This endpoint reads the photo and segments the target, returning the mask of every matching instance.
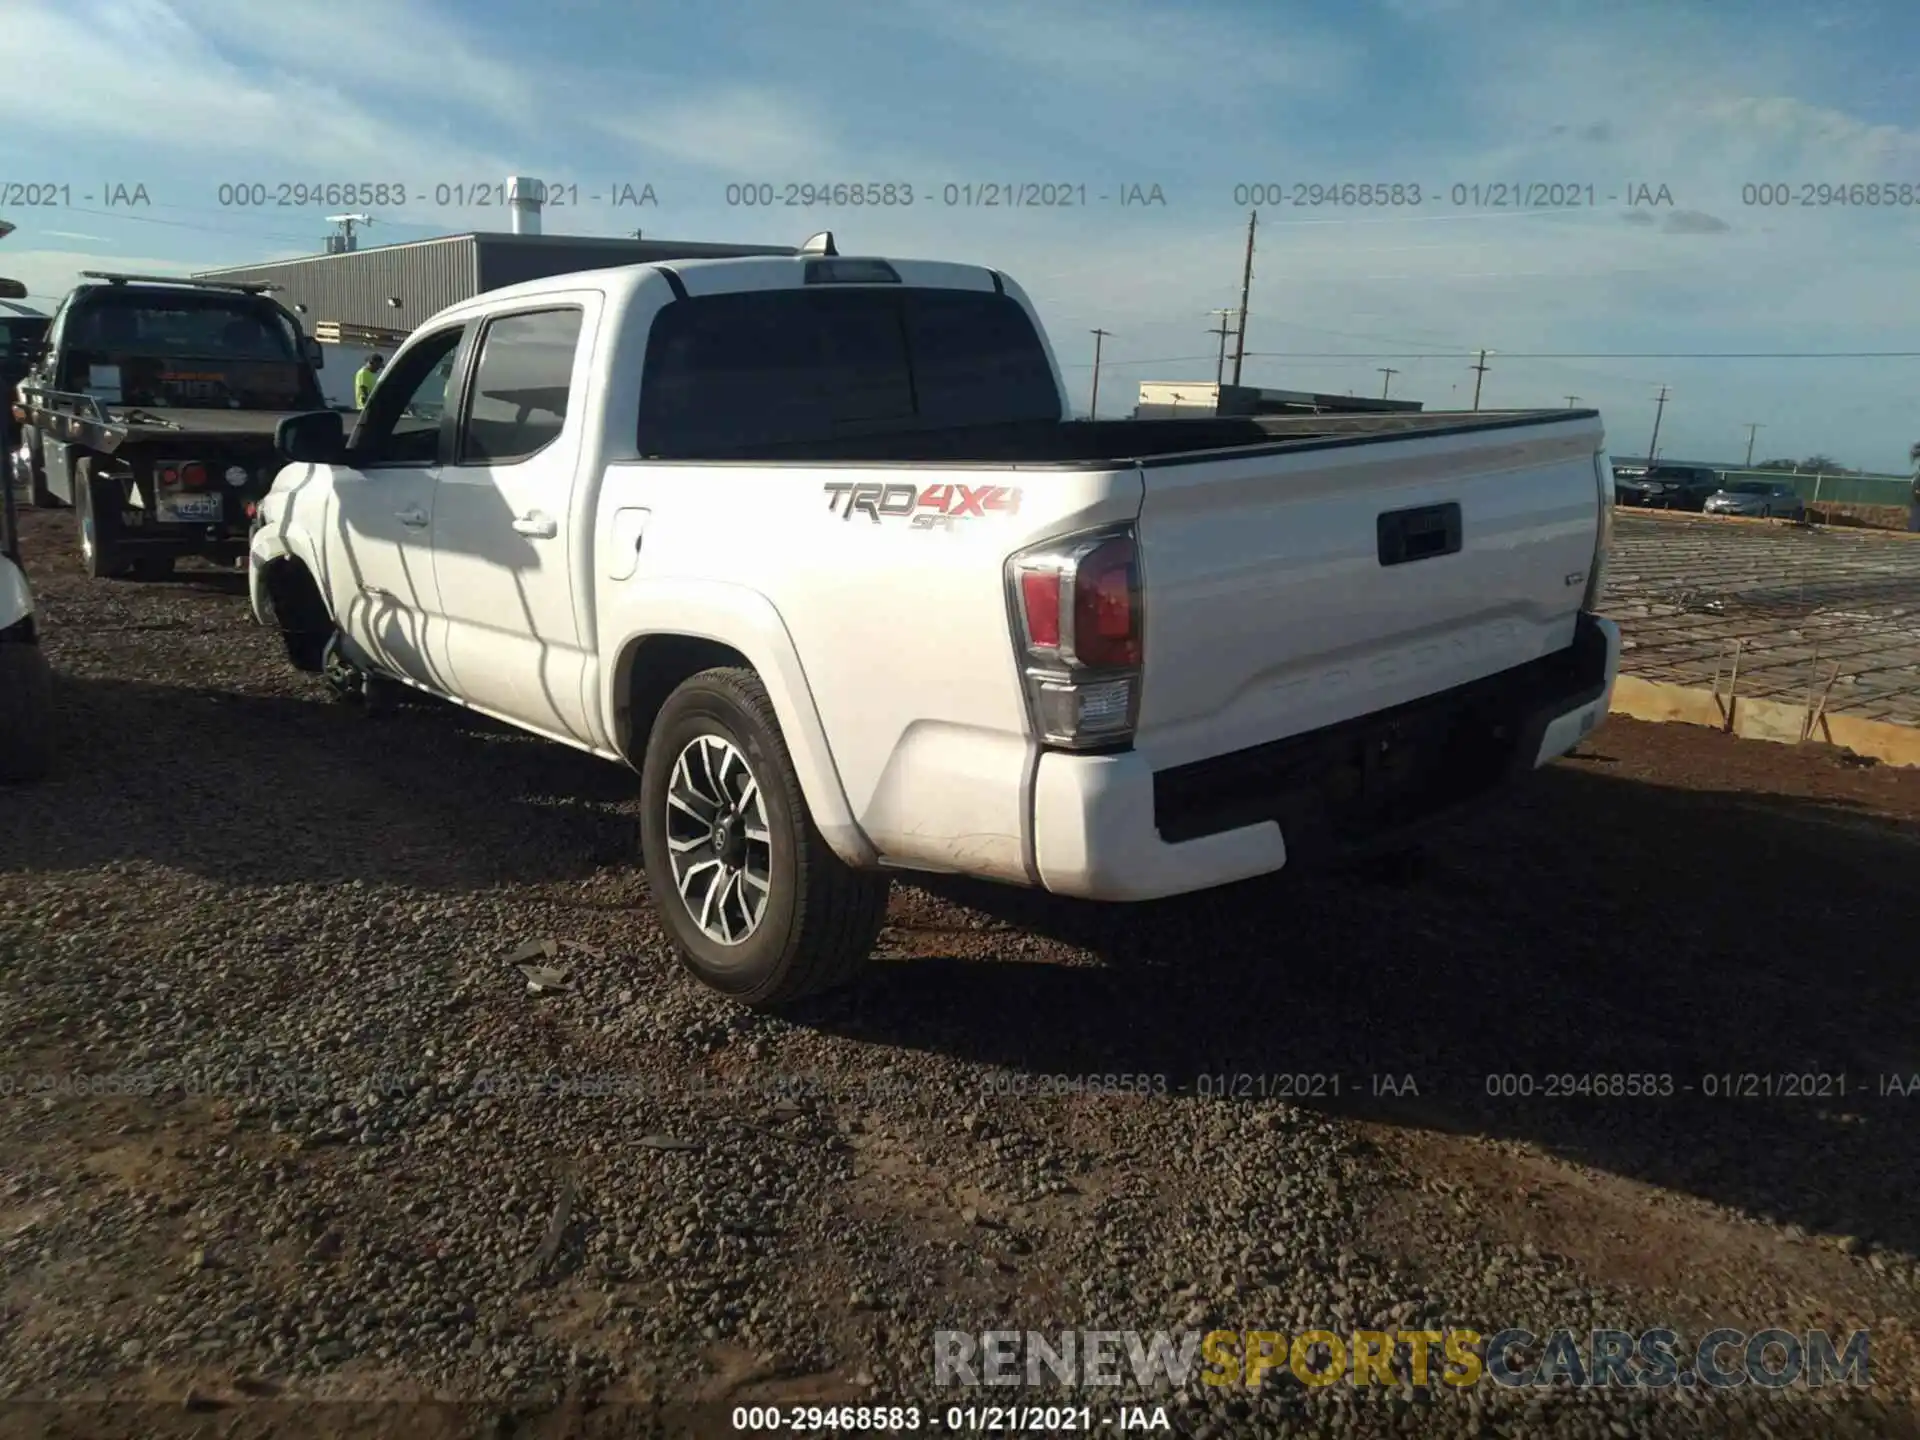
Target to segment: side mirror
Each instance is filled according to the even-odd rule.
[[[325,347],[317,340],[307,336],[303,341],[307,359],[312,368],[317,371],[324,369],[325,359]]]
[[[0,278],[0,299],[13,300],[25,300],[29,293],[24,282],[10,278]]]
[[[289,463],[338,464],[345,453],[345,430],[341,413],[332,409],[295,415],[279,422],[275,431],[275,448]]]

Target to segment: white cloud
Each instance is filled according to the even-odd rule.
[[[811,175],[841,180],[881,167],[869,155],[853,166],[851,148],[840,138],[825,99],[809,99],[741,82],[636,109],[597,122],[599,129],[621,142],[661,159],[706,168],[735,179],[800,179]]]
[[[209,208],[219,168],[238,166],[237,178],[353,180],[437,178],[450,173],[506,174],[508,163],[468,145],[439,143],[348,94],[333,76],[340,41],[305,52],[306,74],[288,68],[248,71],[232,61],[179,8],[154,0],[12,0],[6,20],[9,51],[36,57],[36,64],[10,66],[0,93],[0,126],[12,133],[56,134],[67,147],[102,144],[135,149],[152,165],[189,162],[206,178]],[[113,66],[105,98],[101,84],[75,84],[74,75],[95,73],[102,54],[138,58]],[[278,0],[260,13],[278,14]]]
[[[1138,104],[1151,96],[1153,110],[1164,114],[1174,104],[1216,104],[1325,94],[1351,82],[1359,58],[1355,44],[1337,31],[1321,30],[1296,11],[1270,31],[1242,16],[1194,7],[1159,7],[1132,0],[976,0],[964,5],[945,0],[894,0],[893,13],[933,35],[1059,83],[1104,89]]]
[[[429,100],[434,107],[470,120],[476,113],[509,124],[533,124],[541,117],[541,97],[555,91],[554,78],[477,49],[466,40],[462,14],[420,0],[189,0],[174,0],[174,11],[226,50],[237,45],[255,53],[276,71],[296,74],[320,69],[368,99],[368,108],[378,114],[380,94]]]

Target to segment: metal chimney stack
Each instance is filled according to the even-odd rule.
[[[511,232],[518,235],[541,235],[540,215],[545,196],[544,181],[530,177],[512,176],[506,181]]]

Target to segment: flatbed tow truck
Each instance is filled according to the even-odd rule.
[[[71,292],[53,319],[45,351],[19,387],[14,413],[23,437],[19,461],[35,506],[69,505],[75,512],[83,564],[95,578],[164,579],[181,556],[198,556],[226,564],[244,564],[253,503],[267,492],[279,467],[273,440],[281,419],[325,406],[316,376],[324,353],[286,309],[266,296],[269,286],[84,271],[88,283]]]

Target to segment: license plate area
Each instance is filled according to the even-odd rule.
[[[217,492],[201,491],[163,491],[156,493],[156,519],[162,522],[203,524],[218,523],[223,519],[223,496]]]

